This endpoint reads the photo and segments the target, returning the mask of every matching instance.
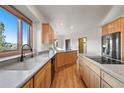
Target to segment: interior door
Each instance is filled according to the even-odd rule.
[[[84,38],[79,38],[79,53],[85,53],[86,51],[86,41],[87,41],[86,37],[82,37]]]

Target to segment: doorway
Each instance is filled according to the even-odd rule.
[[[66,39],[65,42],[65,48],[66,50],[70,50],[71,49],[70,46],[70,39]]]
[[[78,43],[79,45],[78,44],[79,48],[79,53],[86,53],[87,45],[87,38],[85,37],[80,38],[78,39]]]

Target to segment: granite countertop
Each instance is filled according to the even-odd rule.
[[[109,74],[123,83],[124,83],[124,64],[101,64],[91,59],[84,55],[80,54],[79,53],[80,56],[85,58],[94,64],[99,67],[107,73]]]
[[[70,52],[74,52],[78,50],[57,50],[56,53],[67,52],[67,53]]]
[[[22,62],[16,61],[18,62],[14,62],[4,63],[6,62],[0,63],[0,88],[19,88],[23,86],[29,79],[31,79],[34,74],[40,69],[55,55],[57,54],[55,53],[68,52],[77,51],[75,50],[70,50],[68,51],[56,51],[53,53],[54,52],[44,53],[42,54],[29,59]]]
[[[51,55],[44,53],[46,54],[42,54],[38,56],[31,58],[23,62],[15,62],[7,64],[0,65],[0,88],[18,88],[23,86],[33,75],[51,59],[56,53],[54,53]]]

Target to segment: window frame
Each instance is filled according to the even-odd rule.
[[[33,32],[32,27],[33,29],[32,24],[32,20],[27,17],[14,7],[11,5],[0,5],[0,9],[1,8],[10,13],[18,18],[17,22],[18,20],[18,25],[17,29],[18,27],[17,32],[18,30],[17,35],[17,49],[15,50],[6,51],[0,52],[0,57],[5,57],[15,55],[17,55],[21,53],[21,49],[23,37],[22,34],[23,36],[22,31],[22,21],[27,22],[25,23],[29,24],[30,28],[29,26],[29,30],[30,30],[28,34],[29,36],[28,40],[29,39],[28,41],[31,46],[33,46]]]

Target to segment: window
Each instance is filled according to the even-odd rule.
[[[22,22],[22,30],[23,42],[22,40],[23,44],[29,44],[29,37],[30,25],[27,23],[23,21]]]
[[[32,34],[31,29],[31,27],[32,21],[25,16],[20,12],[12,6],[6,6],[8,5],[2,6],[0,4],[0,57],[6,56],[10,56],[14,54],[15,56],[15,54],[19,54],[20,52],[21,46],[24,44],[30,44],[28,45],[32,44],[32,40],[29,40],[32,38],[30,38]]]
[[[2,9],[0,9],[0,52],[12,50],[17,50],[17,42],[18,38],[17,40],[18,30],[18,21],[17,17]]]

